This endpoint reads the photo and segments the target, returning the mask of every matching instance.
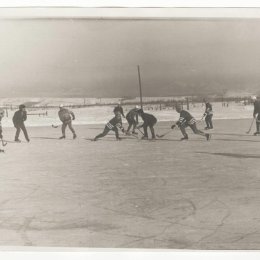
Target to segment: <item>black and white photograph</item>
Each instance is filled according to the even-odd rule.
[[[260,23],[260,8],[84,8],[0,8],[0,176],[0,247],[11,246],[33,247],[137,249],[205,250],[260,250]]]

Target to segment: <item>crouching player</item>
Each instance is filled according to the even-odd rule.
[[[205,137],[206,137],[207,141],[209,141],[211,137],[211,135],[203,132],[197,129],[196,122],[195,118],[188,112],[182,109],[183,108],[179,105],[176,105],[176,113],[177,111],[180,115],[180,116],[179,120],[170,128],[174,129],[176,126],[177,125],[180,129],[183,135],[183,139],[182,137],[181,140],[186,140],[188,139],[188,135],[186,132],[185,128],[189,126],[195,134],[201,135]]]
[[[96,136],[93,140],[93,141],[97,141],[97,139],[101,138],[107,135],[110,131],[114,131],[115,132],[116,140],[121,140],[120,136],[119,138],[118,127],[124,134],[124,128],[122,126],[122,121],[120,113],[119,112],[115,114],[115,117],[110,120],[106,125],[102,133]]]
[[[137,105],[136,107],[132,109],[127,113],[126,118],[129,125],[127,130],[126,133],[127,134],[129,135],[131,133],[129,133],[132,126],[133,126],[132,134],[138,134],[135,131],[135,129],[138,123],[138,112],[139,108]]]
[[[154,140],[156,139],[155,137],[154,126],[157,122],[157,120],[153,115],[146,113],[144,113],[143,109],[139,109],[138,112],[138,113],[141,117],[144,123],[136,128],[139,129],[143,127],[144,131],[144,137],[143,135],[142,139],[147,140],[148,138],[148,134],[147,129],[149,126],[152,135],[152,139]]]

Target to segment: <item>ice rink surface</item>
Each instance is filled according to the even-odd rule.
[[[49,126],[27,128],[32,142],[13,143],[14,128],[4,128],[5,139],[10,141],[5,148],[5,153],[0,153],[0,246],[26,246],[138,248],[195,249],[260,249],[260,136],[246,135],[251,119],[239,120],[216,120],[211,142],[189,132],[190,140],[180,142],[181,133],[177,130],[157,141],[142,141],[132,137],[126,137],[118,143],[112,134],[95,143],[86,139],[92,138],[103,130],[103,125],[74,126],[79,137],[74,141],[68,131],[66,140],[56,139],[61,135],[60,128],[54,129]],[[170,124],[165,122],[156,125],[156,132],[160,134],[168,131]],[[199,128],[203,128],[205,124],[199,123]]]

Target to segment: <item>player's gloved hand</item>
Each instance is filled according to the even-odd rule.
[[[176,124],[179,128],[181,125],[181,124],[178,120],[178,122],[176,122]]]
[[[125,132],[124,128],[123,127],[121,130],[124,134]]]
[[[171,127],[171,129],[174,129],[176,126],[176,124],[173,124]]]

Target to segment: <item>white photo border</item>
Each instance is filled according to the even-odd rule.
[[[240,260],[249,258],[251,260],[258,260],[260,256],[260,251],[218,251],[166,250],[116,250],[68,248],[51,248],[9,247],[0,247],[0,258],[5,260],[24,259],[28,260],[35,259],[71,259],[80,260],[91,259],[98,260],[102,259],[125,260],[131,259],[139,260],[147,259],[151,260],[156,259],[170,260],[175,259],[185,260],[189,259],[202,260],[232,259]],[[137,8],[152,7],[165,8],[169,7],[198,8],[204,7],[217,8],[215,7],[229,8],[233,7],[240,8],[242,13],[244,8],[255,8],[260,7],[260,1],[256,0],[170,0],[4,0],[6,1],[0,0],[0,9],[4,8],[27,7],[81,7],[123,7],[130,8],[139,7]]]

